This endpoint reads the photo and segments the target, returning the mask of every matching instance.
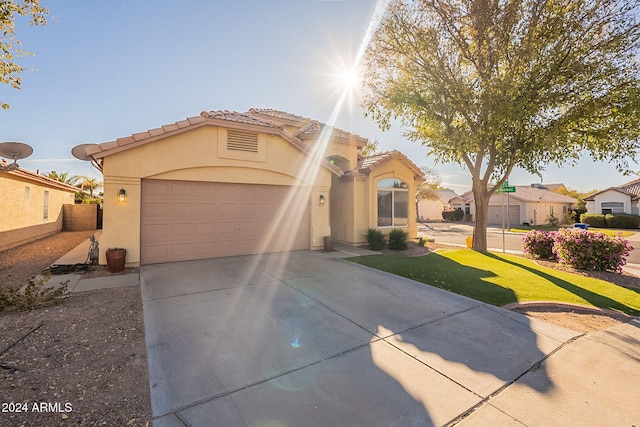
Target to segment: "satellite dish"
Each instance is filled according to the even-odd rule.
[[[87,149],[91,147],[98,147],[98,144],[90,143],[86,144],[82,144],[74,147],[71,151],[72,155],[77,159],[85,161],[90,160],[90,156],[91,155],[87,154]]]
[[[14,162],[18,159],[22,159],[30,156],[33,152],[33,148],[26,144],[18,142],[2,142],[0,145],[0,156],[6,158],[14,160]]]

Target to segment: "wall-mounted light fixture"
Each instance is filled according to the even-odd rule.
[[[125,189],[123,188],[121,188],[117,196],[117,201],[121,203],[123,203],[127,201],[127,194]]]
[[[319,204],[320,206],[324,206],[325,204],[325,196],[321,194],[319,197]]]

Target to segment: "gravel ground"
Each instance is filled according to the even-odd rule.
[[[118,288],[75,293],[66,298],[62,304],[27,312],[9,311],[0,313],[0,394],[0,426],[151,426],[151,411],[144,327],[140,291],[138,285]],[[69,250],[89,237],[90,232],[62,232],[31,244],[0,253],[0,277],[32,277]],[[37,258],[43,247],[47,250],[47,264]],[[107,269],[98,269],[98,275],[103,274]]]
[[[74,232],[62,232],[54,234],[36,241],[0,252],[0,287],[7,286],[23,285],[28,280],[47,268],[58,259],[81,243],[89,238],[93,231],[78,231]]]

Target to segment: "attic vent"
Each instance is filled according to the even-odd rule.
[[[258,153],[258,134],[251,132],[228,129],[227,145],[227,149],[229,150],[249,152]]]

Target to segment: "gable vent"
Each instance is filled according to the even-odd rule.
[[[229,129],[227,139],[227,149],[229,150],[249,152],[258,153],[258,134],[256,133]]]

